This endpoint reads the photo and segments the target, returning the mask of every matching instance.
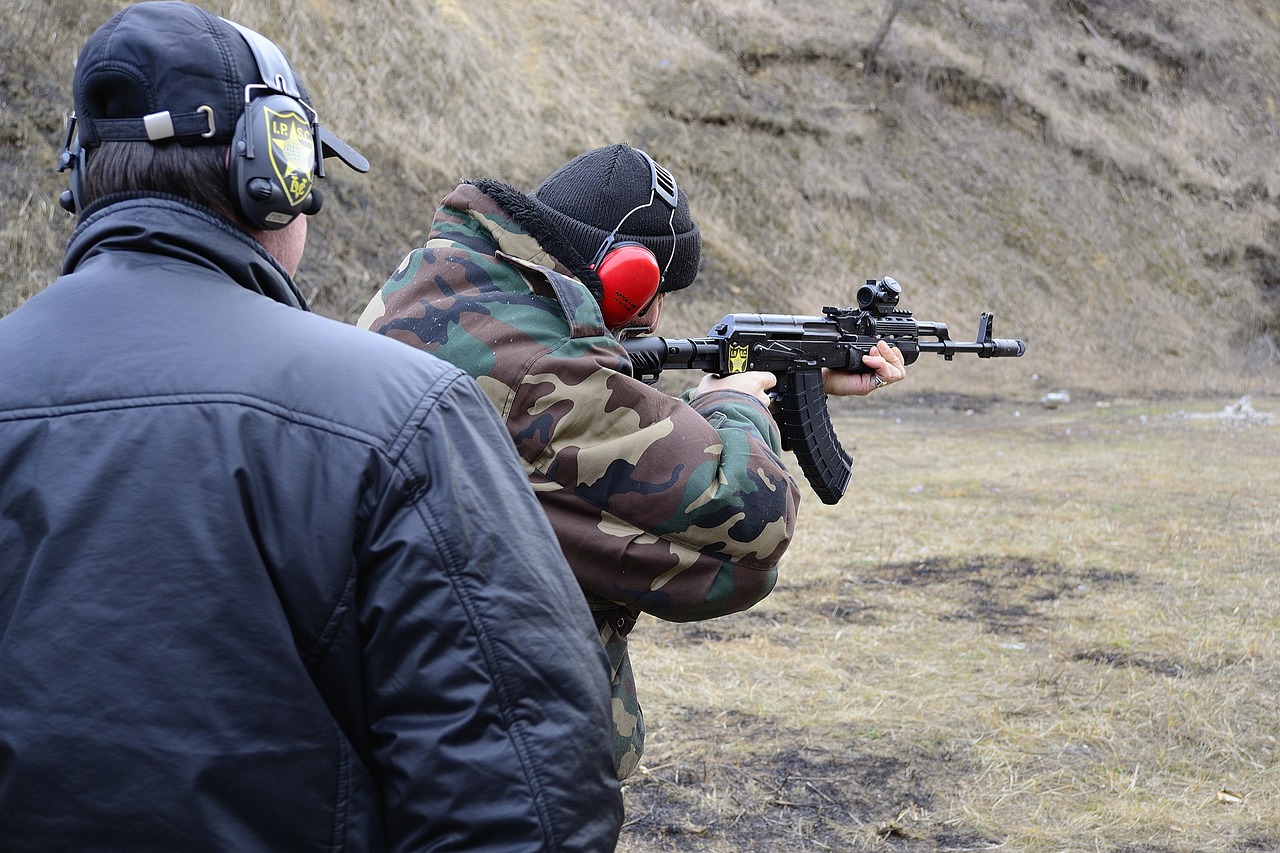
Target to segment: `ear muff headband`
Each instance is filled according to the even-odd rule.
[[[246,103],[250,100],[249,93],[251,89],[262,88],[297,99],[309,117],[316,149],[316,177],[325,177],[324,162],[326,153],[330,156],[336,156],[353,169],[361,173],[369,171],[369,163],[361,154],[326,128],[320,125],[317,113],[303,94],[301,86],[288,61],[277,45],[260,34],[232,21],[226,20],[229,24],[242,34],[253,53],[264,84],[246,87]]]
[[[57,171],[69,171],[69,189],[60,194],[59,205],[69,213],[77,214],[82,209],[83,181],[86,164],[86,152],[80,144],[76,126],[76,118],[74,113],[67,118],[67,134]]]
[[[260,34],[237,23],[223,18],[225,22],[241,33],[254,55],[262,79],[266,87],[276,92],[288,95],[299,100],[303,99],[300,88],[290,65],[276,44]]]
[[[650,196],[646,202],[629,210],[601,244],[590,264],[603,283],[602,313],[607,327],[615,330],[647,309],[659,291],[663,277],[675,253],[674,215],[678,204],[678,188],[673,176],[644,151],[633,149],[643,157],[650,169]],[[669,207],[670,213],[668,224],[672,234],[672,253],[665,266],[660,269],[656,257],[646,246],[635,242],[616,242],[619,233],[630,216],[660,200]]]
[[[664,275],[674,256],[675,233],[674,228],[674,216],[678,203],[678,188],[674,179],[670,172],[658,164],[645,152],[639,149],[631,149],[643,157],[650,169],[651,189],[649,200],[633,208],[624,216],[604,240],[591,261],[590,265],[593,270],[602,262],[604,257],[617,240],[618,233],[629,218],[640,210],[646,209],[660,199],[670,208],[669,226],[673,240],[673,248],[671,256],[662,270]]]

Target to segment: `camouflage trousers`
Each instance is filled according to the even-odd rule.
[[[611,704],[614,729],[614,756],[619,781],[626,778],[637,768],[643,753],[645,728],[642,710],[639,703],[633,671],[627,648],[627,635],[636,618],[626,610],[615,607],[610,609],[593,611],[609,661],[611,678]]]

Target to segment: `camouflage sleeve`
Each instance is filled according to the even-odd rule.
[[[690,389],[680,397],[717,429],[734,428],[750,432],[767,445],[775,455],[781,455],[781,441],[777,425],[773,418],[754,398],[740,392],[730,391],[718,391],[697,396]]]
[[[717,412],[709,422],[683,402],[669,397],[646,410],[638,405],[606,409],[604,418],[562,407],[549,413],[558,419],[543,450],[532,461],[531,479],[583,587],[598,595],[666,619],[681,621],[707,618],[748,608],[770,592],[776,581],[777,564],[793,534],[798,497],[795,485],[769,446],[751,431],[732,426]],[[661,394],[625,376],[604,374],[584,379],[575,390],[588,393],[594,388],[617,400],[620,396]],[[527,432],[516,437],[525,442],[522,455],[530,450]],[[513,410],[532,415],[535,409],[518,405]]]
[[[799,498],[795,483],[780,460],[777,430],[764,407],[747,395],[724,391],[702,396],[692,406],[615,370],[620,350],[613,338],[597,339],[584,351],[585,340],[572,339],[534,364],[510,397],[507,418],[516,444],[579,580],[588,591],[665,619],[683,621],[708,618],[748,608],[770,592],[776,581],[777,565],[793,534]]]

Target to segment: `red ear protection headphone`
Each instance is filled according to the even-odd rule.
[[[672,257],[667,258],[667,267],[660,268],[652,251],[642,244],[630,241],[616,242],[619,232],[630,216],[660,200],[670,208],[669,226],[673,237],[672,256],[675,250],[674,216],[678,201],[678,188],[672,174],[639,149],[632,149],[643,156],[649,166],[651,175],[651,192],[649,200],[628,212],[602,243],[590,264],[603,283],[602,314],[607,328],[615,330],[647,310],[657,295],[664,275]]]

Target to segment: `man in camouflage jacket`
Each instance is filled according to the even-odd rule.
[[[674,207],[655,204],[649,156],[623,144],[584,153],[555,171],[532,196],[493,180],[465,181],[442,201],[425,245],[409,253],[365,311],[358,324],[445,358],[473,375],[502,415],[536,492],[589,603],[612,664],[618,774],[623,779],[637,766],[645,733],[626,646],[626,635],[641,611],[671,621],[701,620],[747,609],[771,592],[796,519],[800,492],[780,458],[780,440],[763,392],[774,382],[770,373],[707,378],[684,402],[632,378],[628,357],[601,314],[601,283],[590,260],[605,239],[640,242],[664,265],[661,293],[686,287],[696,275],[700,242],[682,190]],[[653,324],[660,310],[661,292],[637,322]]]

